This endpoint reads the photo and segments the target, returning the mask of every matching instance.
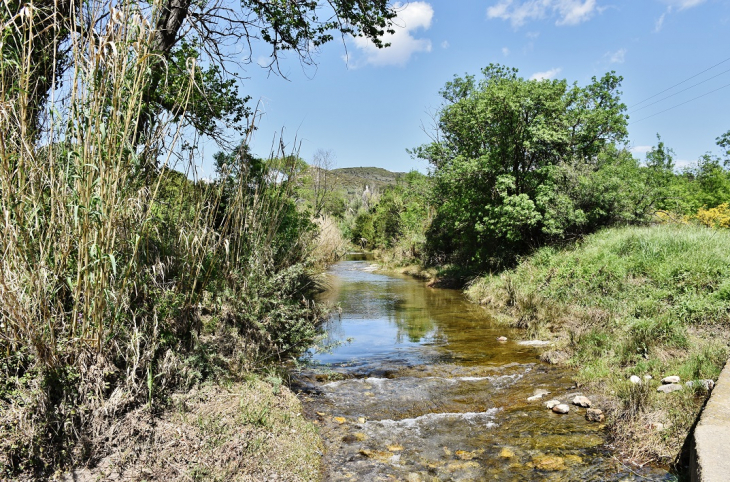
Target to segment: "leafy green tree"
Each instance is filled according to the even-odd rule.
[[[624,212],[615,204],[609,209],[602,208],[598,185],[617,185],[615,177],[627,175],[636,167],[615,145],[625,142],[627,134],[625,108],[619,97],[620,78],[611,72],[583,87],[560,80],[525,80],[517,75],[517,70],[491,64],[482,70],[483,78],[477,81],[474,76],[456,77],[440,91],[445,103],[438,113],[438,131],[434,143],[414,149],[414,154],[430,161],[434,169],[434,201],[436,216],[429,232],[430,254],[434,262],[456,261],[462,264],[483,267],[511,262],[516,256],[546,241],[578,235],[605,223],[634,217],[634,209]],[[565,181],[572,178],[581,182],[600,172],[602,176],[584,184],[592,194],[582,193]]]

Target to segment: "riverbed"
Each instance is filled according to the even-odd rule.
[[[585,409],[573,406],[568,414],[559,415],[545,408],[545,402],[554,398],[568,404],[577,395],[587,395],[574,383],[571,371],[540,362],[538,348],[520,343],[525,334],[494,324],[485,308],[468,303],[459,291],[432,288],[410,277],[379,272],[366,255],[353,254],[328,271],[328,288],[318,302],[334,305],[333,314],[323,328],[323,338],[318,348],[311,351],[293,375],[308,414],[320,427],[325,446],[323,458],[324,480],[407,480],[411,481],[492,480],[519,481],[544,480],[616,481],[643,480],[675,480],[665,469],[627,467],[606,443],[605,425],[585,420]],[[540,399],[533,399],[539,392],[549,392]]]

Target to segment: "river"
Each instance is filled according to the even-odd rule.
[[[337,307],[326,324],[320,349],[309,352],[305,367],[293,375],[308,414],[320,427],[325,446],[323,479],[368,481],[391,480],[423,481],[478,480],[529,481],[536,480],[579,481],[675,480],[663,469],[626,467],[606,444],[605,425],[586,421],[584,408],[573,406],[568,414],[560,415],[547,410],[543,403],[553,398],[568,404],[580,391],[568,370],[540,362],[537,348],[519,343],[524,334],[493,323],[484,308],[466,302],[459,291],[432,288],[413,278],[378,272],[365,255],[354,254],[331,268],[328,274],[328,289],[319,300]],[[539,391],[551,392],[539,400],[527,401]],[[506,335],[507,343],[496,340]]]

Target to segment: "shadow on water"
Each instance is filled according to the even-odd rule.
[[[605,445],[604,426],[585,421],[585,409],[573,407],[567,415],[556,415],[544,407],[544,401],[554,398],[568,403],[578,392],[568,371],[539,362],[535,348],[516,343],[521,334],[495,325],[483,308],[466,302],[459,291],[429,288],[424,283],[407,277],[380,273],[366,254],[353,254],[329,271],[329,288],[320,299],[339,307],[324,327],[323,349],[309,352],[307,368],[293,375],[305,401],[305,410],[321,428],[326,450],[324,458],[325,480],[582,480],[608,481],[641,480],[674,480],[664,470],[648,469],[636,474],[621,465]],[[551,392],[541,400],[527,401],[538,390]],[[508,343],[496,341],[498,336],[508,336]]]

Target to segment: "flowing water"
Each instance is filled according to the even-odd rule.
[[[352,255],[329,270],[329,289],[321,298],[339,307],[325,327],[324,351],[310,353],[308,367],[295,375],[308,413],[321,428],[325,444],[324,464],[326,480],[408,480],[412,481],[483,480],[527,481],[538,480],[622,481],[627,480],[673,480],[664,470],[627,468],[606,448],[604,425],[585,421],[585,409],[572,406],[570,413],[561,416],[545,409],[544,402],[554,398],[568,404],[580,391],[573,382],[570,372],[539,362],[537,349],[517,342],[523,334],[493,324],[483,308],[466,302],[459,291],[428,288],[424,283],[407,277],[376,272],[365,255]],[[527,401],[539,391],[551,392],[540,400]],[[509,342],[497,342],[498,336],[508,336]]]

